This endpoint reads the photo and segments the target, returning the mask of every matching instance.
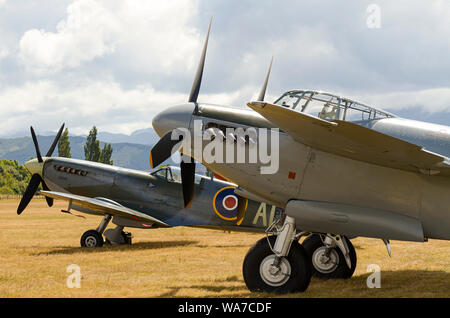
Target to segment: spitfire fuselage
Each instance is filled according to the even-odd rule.
[[[234,186],[230,183],[197,175],[195,187],[195,199],[189,209],[184,209],[181,198],[182,196],[180,183],[174,180],[170,180],[167,176],[92,162],[81,160],[62,158],[44,158],[45,160],[42,170],[42,175],[49,188],[53,191],[73,194],[92,198],[96,197],[114,201],[128,208],[147,214],[172,226],[196,226],[258,232],[262,231],[275,216],[275,208],[264,203],[249,201],[247,211],[242,222],[238,226],[235,219],[228,220],[219,215],[214,209],[215,194],[224,188]],[[124,225],[134,227],[141,227],[139,222],[128,220]],[[95,214],[97,213],[83,209],[82,212]],[[122,218],[121,223],[125,222]]]

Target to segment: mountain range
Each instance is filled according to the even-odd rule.
[[[153,145],[160,139],[152,128],[148,128],[135,131],[130,135],[105,132],[99,132],[97,138],[100,142],[101,149],[107,143],[111,143],[113,150],[112,158],[114,165],[132,169],[145,170],[150,170],[149,161],[149,152]],[[21,134],[16,134],[7,138],[0,138],[0,159],[17,160],[21,165],[31,158],[36,157],[34,146],[29,133],[24,132]],[[80,159],[84,159],[84,145],[86,141],[86,136],[69,136],[72,158]],[[55,132],[47,132],[37,136],[40,149],[43,155],[47,152],[56,134]],[[164,164],[174,164],[170,159]],[[57,157],[57,148],[53,155]]]

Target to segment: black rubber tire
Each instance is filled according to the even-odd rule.
[[[351,268],[348,268],[344,256],[341,251],[338,247],[333,248],[339,257],[339,264],[333,272],[329,273],[322,273],[317,270],[313,264],[312,259],[313,253],[319,248],[324,246],[319,234],[312,234],[304,240],[302,244],[308,254],[311,265],[312,272],[312,276],[322,279],[346,279],[351,278],[356,268],[357,262],[357,257],[356,252],[353,245],[349,239],[345,237],[342,237],[346,240],[349,250],[349,254],[351,262]]]
[[[82,236],[80,241],[81,247],[90,248],[98,247],[102,247],[104,243],[104,242],[103,238],[101,234],[95,230],[87,230]],[[87,240],[91,240],[88,243]]]
[[[291,268],[291,274],[289,280],[281,286],[276,287],[268,285],[261,277],[260,272],[260,266],[262,261],[269,255],[273,255],[266,238],[263,238],[256,243],[248,252],[245,257],[243,264],[243,275],[246,286],[250,291],[257,292],[265,292],[281,294],[296,292],[303,292],[308,288],[311,278],[311,265],[307,254],[303,247],[296,241],[293,242],[287,259]],[[275,244],[276,236],[271,236],[269,239],[272,246]]]

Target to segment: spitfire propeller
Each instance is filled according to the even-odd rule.
[[[28,170],[33,174],[29,183],[23,195],[18,207],[17,212],[20,215],[26,208],[36,192],[40,184],[42,184],[42,188],[46,191],[50,190],[42,177],[42,169],[44,160],[41,154],[39,146],[35,132],[33,128],[34,127],[30,127],[31,134],[35,148],[37,159],[33,159],[29,161],[25,164]],[[46,155],[46,157],[51,157],[60,138],[63,131],[65,125],[63,124],[59,130],[55,138]],[[53,199],[46,197],[47,204],[51,207],[53,204]]]

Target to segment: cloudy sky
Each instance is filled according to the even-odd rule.
[[[214,15],[203,83],[198,101],[246,107],[245,103],[257,95],[272,54],[274,61],[267,97],[270,101],[290,89],[312,88],[340,94],[410,118],[450,125],[450,1],[380,1],[220,0],[0,0],[0,136],[10,136],[28,129],[31,124],[41,132],[56,129],[65,121],[72,133],[85,134],[94,124],[102,131],[129,133],[137,129],[150,127],[153,116],[167,106],[185,102],[191,86],[210,16]]]

